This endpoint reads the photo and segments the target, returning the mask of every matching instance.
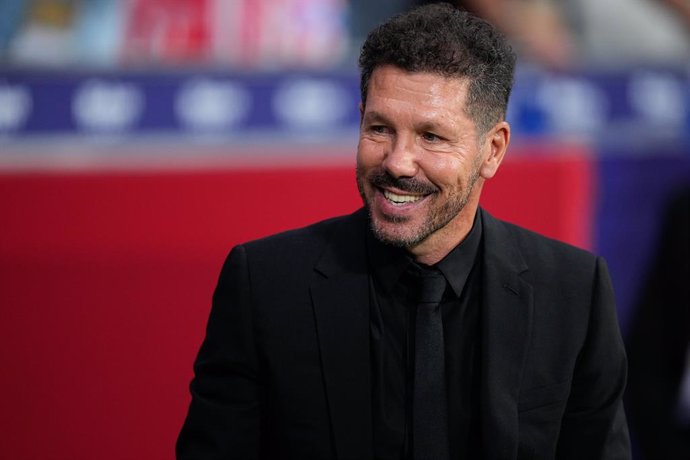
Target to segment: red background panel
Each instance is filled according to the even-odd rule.
[[[0,328],[3,408],[0,412],[0,450],[7,459],[172,459],[174,443],[186,411],[193,358],[200,344],[216,278],[228,249],[239,242],[356,209],[360,204],[354,181],[354,165],[343,166],[250,168],[187,171],[0,173]],[[515,155],[485,187],[484,205],[498,216],[582,246],[589,246],[592,185],[589,159],[578,151],[556,157]]]

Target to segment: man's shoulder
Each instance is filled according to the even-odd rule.
[[[544,250],[560,252],[571,255],[575,257],[579,257],[590,258],[594,256],[591,252],[585,249],[563,241],[538,233],[534,231],[509,222],[504,222],[517,236],[520,241],[527,245],[533,246]]]
[[[543,299],[579,299],[579,302],[568,302],[560,303],[558,309],[565,315],[568,310],[574,315],[582,314],[580,307],[589,308],[588,295],[595,288],[595,284],[608,278],[608,269],[603,259],[584,249],[543,235],[511,223],[495,219],[489,227],[494,231],[485,232],[485,252],[490,263],[507,264],[521,274],[535,290],[539,291]],[[498,241],[501,236],[506,241]]]
[[[489,228],[498,229],[495,233],[509,238],[515,242],[523,256],[532,261],[541,261],[549,265],[556,262],[560,265],[573,263],[590,265],[594,263],[597,256],[586,249],[549,237],[513,223],[496,218],[485,212],[485,222],[489,222]]]

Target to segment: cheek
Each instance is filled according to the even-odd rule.
[[[458,158],[446,156],[429,156],[422,167],[427,179],[448,192],[452,193],[457,188],[463,185],[465,181],[465,177],[464,173],[466,166],[462,160]]]
[[[357,149],[357,166],[360,168],[369,168],[377,166],[382,162],[384,150],[380,144],[366,139],[360,139]]]

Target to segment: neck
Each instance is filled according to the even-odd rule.
[[[439,262],[467,237],[472,228],[477,211],[478,205],[478,194],[475,200],[470,199],[461,212],[450,222],[444,227],[438,230],[416,246],[407,248],[408,252],[412,255],[416,262],[427,265],[433,265]]]

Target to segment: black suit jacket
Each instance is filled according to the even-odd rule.
[[[222,269],[204,341],[196,361],[190,409],[177,444],[178,459],[372,459],[372,427],[370,369],[368,268],[365,238],[368,223],[365,211],[234,247]],[[484,228],[481,321],[481,428],[484,459],[629,459],[629,439],[621,401],[626,375],[625,354],[618,328],[613,296],[605,263],[591,254],[495,219],[480,210]]]

